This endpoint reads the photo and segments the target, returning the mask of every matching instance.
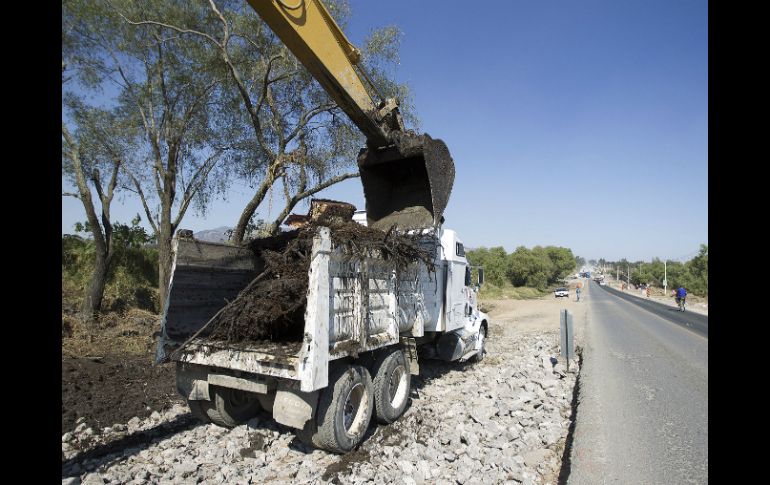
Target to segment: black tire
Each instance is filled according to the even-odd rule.
[[[232,428],[244,423],[258,414],[260,410],[260,405],[256,394],[240,390],[212,385],[209,390],[212,395],[211,406],[206,409],[208,416],[213,423],[224,427]]]
[[[315,419],[308,422],[303,430],[297,432],[297,436],[306,444],[335,453],[344,453],[350,451],[361,442],[371,420],[373,409],[373,387],[369,371],[361,365],[352,365],[337,368],[330,373],[328,386],[321,390]]]
[[[479,351],[473,357],[473,362],[481,362],[484,357],[485,352],[486,354],[485,348],[487,337],[487,331],[485,326],[481,325],[479,332],[479,338],[481,341],[481,347]]]
[[[374,361],[374,373],[373,386],[375,415],[378,422],[384,424],[390,424],[399,418],[404,412],[407,406],[411,383],[410,365],[403,350],[395,348],[388,352],[384,352],[381,357]]]
[[[206,424],[211,423],[211,420],[208,414],[209,410],[214,406],[210,401],[202,400],[188,400],[187,402],[193,416],[200,421]]]

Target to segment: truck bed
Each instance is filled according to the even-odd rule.
[[[263,341],[238,344],[219,342],[205,338],[206,332],[179,352],[173,360],[298,380],[305,391],[325,387],[329,361],[398,343],[402,335],[421,336],[429,322],[436,322],[437,299],[424,296],[442,291],[444,287],[419,264],[397,275],[391,263],[374,255],[366,258],[353,257],[341,248],[332,248],[329,228],[320,227],[314,239],[308,281],[307,303],[304,314],[303,332],[298,332],[300,341]],[[261,272],[265,264],[249,248],[177,238],[174,242],[175,257],[170,288],[157,355],[159,361],[203,326]],[[427,282],[431,291],[425,291],[423,282]]]

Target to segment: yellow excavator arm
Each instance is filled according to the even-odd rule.
[[[404,228],[419,228],[440,224],[454,180],[454,165],[446,145],[440,140],[406,131],[398,109],[398,100],[391,98],[375,101],[366,87],[367,83],[375,93],[376,89],[360,65],[361,53],[346,37],[320,0],[247,0],[249,4],[321,85],[366,137],[368,146],[359,153],[358,164],[366,200],[368,225],[386,230],[395,225]]]
[[[321,85],[364,134],[371,145],[375,147],[389,146],[388,132],[395,128],[403,130],[403,126],[398,126],[400,119],[397,115],[397,103],[394,98],[380,103],[374,101],[365,86],[366,74],[358,66],[362,54],[347,38],[322,3],[314,0],[248,0],[249,4]]]

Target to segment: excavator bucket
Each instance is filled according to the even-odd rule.
[[[358,164],[366,202],[367,221],[369,226],[386,231],[395,225],[402,230],[424,228],[437,225],[442,221],[442,215],[447,205],[455,177],[454,164],[446,144],[441,139],[434,139],[425,134],[419,136],[409,132],[391,133],[394,145],[384,149],[365,148],[361,151],[358,158]]]

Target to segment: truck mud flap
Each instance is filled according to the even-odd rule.
[[[277,390],[273,408],[273,416],[276,422],[288,426],[298,429],[302,429],[307,421],[314,417],[318,401],[319,391],[307,392],[303,392],[283,386]]]

